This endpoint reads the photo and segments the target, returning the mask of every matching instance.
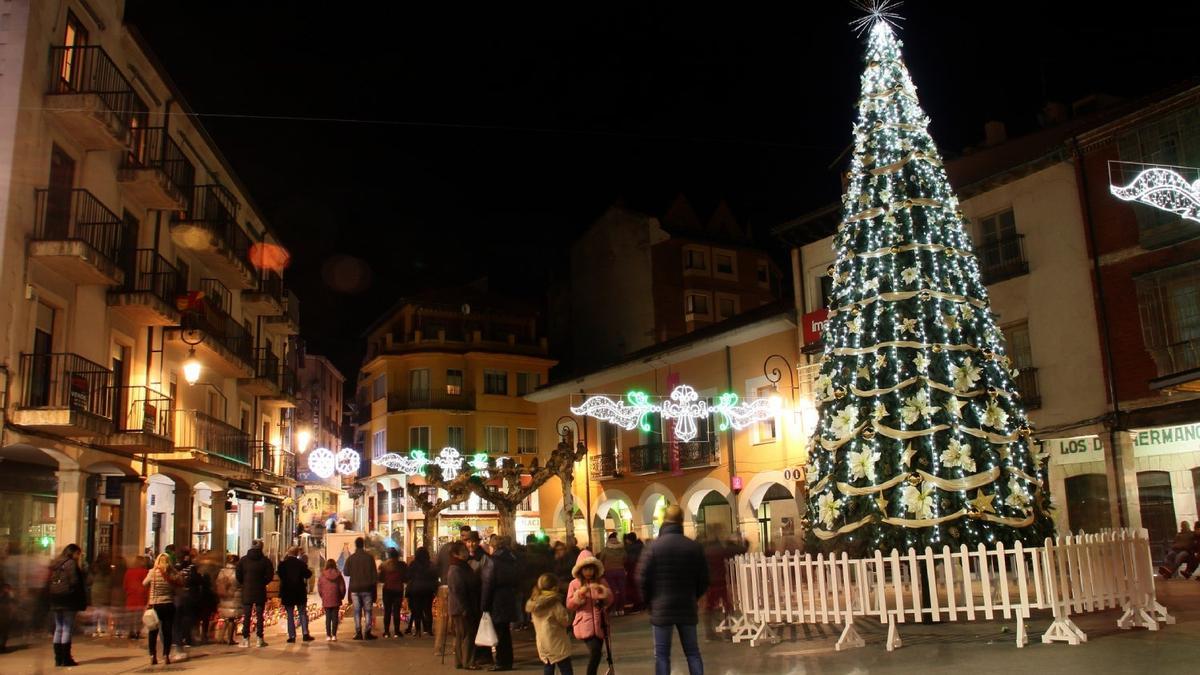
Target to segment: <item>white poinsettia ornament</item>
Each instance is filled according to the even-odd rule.
[[[901,279],[904,284],[910,285],[920,278],[920,275],[916,267],[910,267],[901,271]]]
[[[1025,489],[1016,476],[1011,476],[1008,484],[1009,494],[1005,501],[1008,506],[1022,510],[1027,510],[1029,506],[1029,499],[1025,492]]]
[[[916,333],[917,320],[914,318],[904,318],[901,323],[901,333]]]
[[[849,437],[853,434],[858,423],[858,417],[859,413],[857,407],[853,405],[849,405],[837,412],[833,418],[831,424],[831,430],[837,439],[841,440]]]
[[[902,490],[901,501],[905,509],[919,519],[926,519],[932,516],[935,499],[934,486],[922,481],[919,486],[906,485]]]
[[[814,382],[814,390],[818,400],[824,400],[832,397],[832,379],[830,375],[826,374],[820,374]]]
[[[876,479],[876,473],[875,468],[881,457],[880,453],[869,448],[861,451],[851,451],[848,455],[848,467],[852,480],[857,480],[865,477],[873,483]]]
[[[975,471],[976,467],[971,451],[970,445],[963,443],[957,438],[952,438],[941,455],[941,463],[947,467],[959,467],[968,471]]]
[[[901,417],[905,424],[912,424],[922,418],[928,419],[939,410],[929,399],[928,394],[925,390],[920,390],[915,395],[905,399],[905,404],[901,409]]]
[[[954,386],[957,391],[967,391],[981,378],[981,371],[972,361],[971,356],[966,356],[961,365],[952,363],[949,367],[949,373]]]
[[[862,287],[864,291],[871,291],[878,290],[880,282],[878,277],[874,277],[865,282]]]
[[[861,334],[862,330],[862,321],[861,317],[855,317],[855,318],[847,322],[847,327],[850,333],[855,334]]]
[[[982,419],[982,424],[997,429],[1003,429],[1007,424],[1009,415],[1001,408],[996,400],[992,400],[986,409]]]
[[[874,404],[872,415],[873,420],[877,422],[888,416],[888,411],[885,405],[881,401],[876,401]]]
[[[826,528],[832,528],[840,513],[841,505],[839,500],[830,493],[827,492],[820,495],[818,502],[818,518],[824,524]]]
[[[918,372],[926,372],[931,362],[929,358],[924,353],[920,353],[913,359],[913,363]]]

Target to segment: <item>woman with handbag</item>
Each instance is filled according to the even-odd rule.
[[[165,663],[171,664],[170,650],[173,633],[173,624],[175,613],[175,606],[174,602],[175,588],[182,585],[182,581],[171,565],[170,557],[164,553],[156,557],[154,565],[143,581],[143,585],[149,589],[148,604],[144,617],[144,622],[148,630],[148,645],[151,658],[151,665],[158,665],[156,643],[160,632],[162,633],[163,651]]]

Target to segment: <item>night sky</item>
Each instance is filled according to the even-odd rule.
[[[563,269],[570,240],[615,201],[658,215],[677,194],[684,193],[704,219],[721,198],[769,245],[769,228],[838,198],[837,167],[829,169],[849,142],[864,45],[847,24],[859,14],[848,2],[727,4],[717,7],[564,3],[447,3],[434,13],[398,2],[394,11],[331,11],[335,4],[263,2],[168,3],[157,0],[129,0],[126,19],[145,36],[294,256],[287,278],[302,300],[302,332],[312,353],[329,354],[353,383],[363,348],[362,331],[403,294],[489,277],[492,289],[536,299]],[[1200,2],[1135,2],[1107,11],[1100,2],[910,2],[901,7],[906,59],[943,155],[952,156],[981,141],[984,121],[1004,120],[1011,136],[1037,129],[1037,114],[1046,100],[1069,102],[1094,92],[1133,98],[1200,75]]]

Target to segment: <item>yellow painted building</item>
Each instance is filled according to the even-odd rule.
[[[551,365],[546,339],[540,335],[537,314],[531,307],[471,288],[458,288],[403,300],[368,331],[368,353],[359,376],[360,417],[356,436],[362,441],[364,457],[372,461],[371,475],[362,481],[366,489],[358,505],[358,526],[391,538],[408,553],[422,537],[422,514],[410,498],[409,489],[427,488],[419,478],[409,477],[372,463],[387,453],[406,454],[419,449],[434,458],[444,448],[454,448],[464,457],[477,453],[532,459],[548,442],[551,449],[558,438],[539,432],[536,404],[522,398],[545,382]],[[485,534],[496,527],[496,511],[474,496],[465,504],[443,513],[438,538],[456,535],[459,524],[468,524]],[[527,509],[518,511],[518,535],[523,536],[540,528],[534,498]]]
[[[577,466],[574,484],[576,513],[573,519],[564,514],[562,484],[554,478],[540,490],[540,514],[547,533],[555,540],[573,532],[579,541],[599,545],[608,532],[634,532],[643,538],[656,536],[665,504],[680,504],[685,512],[685,533],[695,537],[738,530],[754,549],[776,549],[798,544],[802,534],[799,522],[807,421],[800,416],[800,377],[794,370],[798,348],[794,309],[782,303],[775,303],[633,354],[616,365],[552,385],[525,397],[538,405],[538,436],[557,440],[564,427],[588,445],[588,458]],[[697,420],[697,438],[688,443],[672,442],[673,434],[654,413],[648,420],[652,431],[624,430],[610,423],[572,413],[571,407],[596,394],[617,400],[634,390],[650,394],[652,402],[662,402],[679,385],[691,385],[702,399],[711,400],[726,392],[736,393],[742,401],[776,397],[778,415],[739,430],[720,431],[716,415]]]

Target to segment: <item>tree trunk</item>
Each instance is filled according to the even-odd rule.
[[[434,546],[436,527],[440,511],[431,509],[423,512],[423,517],[424,529],[422,539],[422,544],[426,549],[430,556],[435,556],[435,550]]]
[[[517,534],[515,525],[516,509],[500,503],[496,503],[498,521],[497,532],[500,536],[507,536],[512,537],[516,542]]]

